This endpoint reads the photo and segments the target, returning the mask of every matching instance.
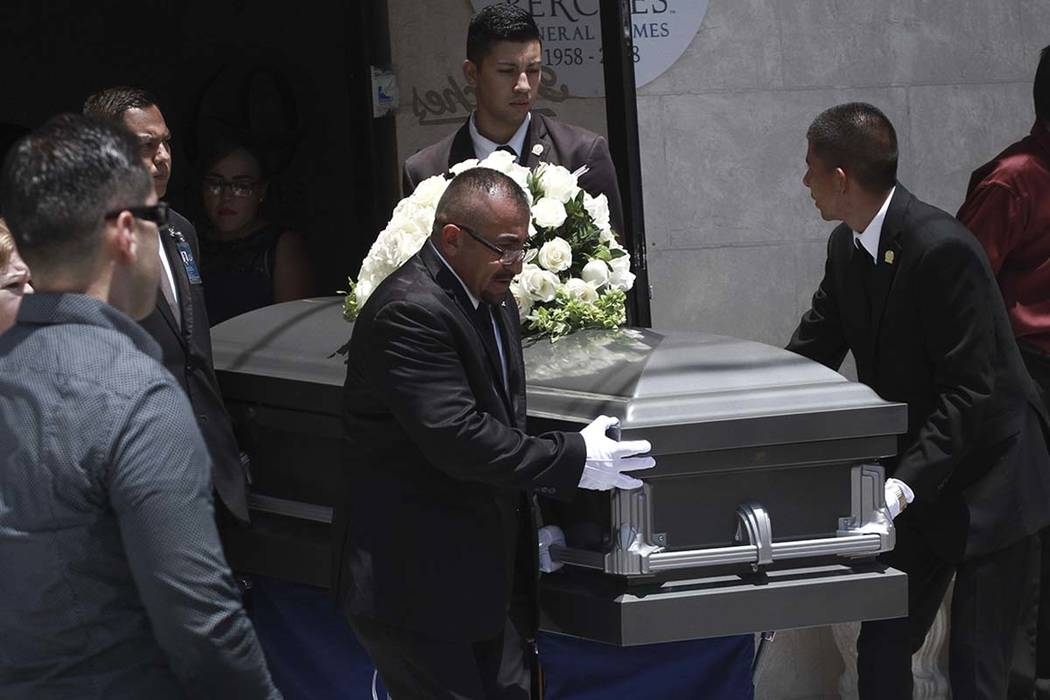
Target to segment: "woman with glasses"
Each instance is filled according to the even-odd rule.
[[[32,292],[29,269],[16,250],[15,243],[3,219],[0,217],[0,333],[4,332],[14,324],[20,303],[24,295]]]
[[[303,235],[269,222],[262,216],[261,206],[266,197],[268,182],[262,159],[256,151],[242,144],[227,144],[213,151],[213,155],[205,161],[202,183],[203,204],[210,226],[202,241],[201,265],[209,319],[212,325],[259,307],[310,296],[314,294],[312,274]]]

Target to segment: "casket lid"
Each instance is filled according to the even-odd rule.
[[[545,338],[525,342],[529,417],[583,425],[601,413],[620,417],[625,437],[647,437],[660,447],[659,452],[704,451],[849,438],[894,435],[906,431],[906,405],[883,401],[867,386],[849,381],[836,372],[796,354],[756,342],[703,333],[662,332],[645,329],[626,329],[619,331],[582,331],[552,343]],[[290,380],[300,383],[341,386],[345,378],[344,358],[334,353],[345,344],[353,327],[342,319],[340,299],[328,298],[290,302],[260,309],[226,321],[212,330],[216,370],[223,372]]]

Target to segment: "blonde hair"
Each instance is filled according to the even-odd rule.
[[[14,240],[3,218],[0,218],[0,268],[6,267],[16,249]]]

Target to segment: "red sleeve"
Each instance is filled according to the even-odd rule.
[[[994,274],[998,274],[1004,262],[1018,241],[1018,234],[1025,227],[1025,219],[1018,195],[1005,185],[993,182],[980,184],[971,191],[956,217],[977,237],[985,250]]]

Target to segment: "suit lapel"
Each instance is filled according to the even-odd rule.
[[[178,289],[179,297],[178,302],[182,318],[182,329],[178,334],[185,344],[185,340],[193,336],[193,306],[191,302],[192,290],[187,275],[186,268],[175,240],[176,235],[182,236],[173,227],[169,226],[162,236],[174,280]]]
[[[190,320],[187,309],[189,305],[187,303],[188,285],[182,283],[185,276],[184,266],[171,234],[171,227],[160,231],[160,239],[164,255],[166,255],[171,272],[178,292],[178,302],[183,323],[181,328],[174,316],[162,292],[158,289],[156,306],[176,337],[185,345],[184,333]],[[162,272],[161,284],[167,284],[166,275]]]
[[[434,251],[429,243],[425,243],[420,252],[421,258],[438,286],[451,297],[466,323],[471,327],[476,344],[476,352],[485,358],[488,367],[490,380],[509,413],[513,410],[503,383],[498,351],[495,347],[489,348],[490,343],[485,341],[485,337],[478,328],[473,305],[459,281]],[[508,385],[510,382],[510,372],[511,356],[505,341],[504,351],[507,355],[508,367]],[[506,326],[501,331],[503,339],[507,339]],[[502,306],[493,317],[503,316]],[[498,317],[496,323],[501,323]]]
[[[549,132],[543,115],[537,112],[533,112],[529,128],[527,132],[523,148],[522,158],[519,162],[532,170],[542,162],[555,162]],[[541,148],[540,153],[536,154],[534,150],[538,144]]]
[[[469,116],[467,122],[464,123],[456,133],[451,144],[449,153],[448,168],[465,160],[471,159],[476,157],[472,139],[469,132]]]
[[[176,337],[180,337],[181,331],[168,303],[164,296],[162,291],[158,289],[155,308],[170,328],[172,332]],[[161,284],[167,283],[163,278],[163,271],[162,276]]]
[[[880,328],[887,301],[899,264],[899,260],[902,248],[901,233],[904,216],[912,195],[900,185],[898,185],[890,204],[881,230],[878,254],[871,287],[871,337],[873,344],[873,353],[877,346]]]

